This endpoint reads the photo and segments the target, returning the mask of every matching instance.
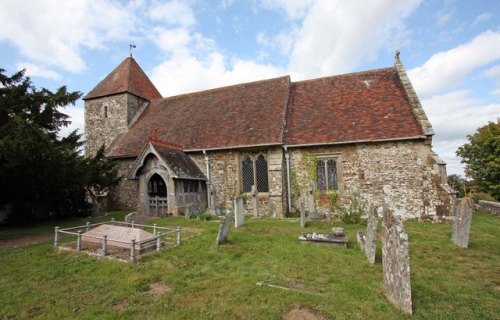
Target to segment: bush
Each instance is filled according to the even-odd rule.
[[[346,224],[360,224],[362,220],[362,216],[366,213],[366,204],[357,196],[352,196],[349,205],[340,207],[339,212],[339,217],[342,222]]]
[[[471,196],[474,202],[477,204],[479,200],[487,201],[496,202],[498,201],[490,195],[490,194],[482,192],[478,192],[476,193],[472,193]]]
[[[207,213],[208,212],[203,212],[198,215],[198,219],[202,221],[207,221],[211,220],[213,216]]]

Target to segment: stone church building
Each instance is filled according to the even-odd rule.
[[[163,98],[132,56],[127,58],[85,96],[85,155],[92,156],[104,144],[107,156],[117,162],[122,181],[100,200],[110,209],[134,209],[150,215],[182,215],[189,211],[222,210],[232,209],[234,197],[245,197],[246,208],[250,214],[252,197],[256,197],[260,214],[279,218],[298,210],[302,198],[310,212],[332,212],[335,203],[346,206],[353,200],[378,205],[384,200],[398,214],[405,218],[438,219],[449,214],[454,194],[447,184],[446,165],[431,149],[434,131],[423,110],[398,55],[393,67],[295,82],[286,76]]]

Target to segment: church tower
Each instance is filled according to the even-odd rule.
[[[153,99],[161,98],[161,95],[134,59],[131,56],[126,59],[83,98],[84,102],[85,116],[85,156],[93,156],[103,144],[107,148],[115,138],[121,133],[126,132],[136,119]]]

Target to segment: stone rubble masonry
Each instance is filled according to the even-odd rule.
[[[485,212],[496,216],[500,216],[500,203],[496,202],[487,201],[481,200],[479,200],[477,205],[476,203],[474,206],[475,210],[478,211]]]
[[[234,205],[233,201],[238,196],[242,196],[244,200],[244,206],[245,214],[253,214],[252,201],[252,197],[250,193],[243,193],[241,183],[241,172],[240,165],[242,157],[249,152],[244,150],[232,149],[233,150],[207,151],[209,157],[210,169],[211,190],[214,196],[214,207],[223,210],[232,210]],[[269,192],[260,192],[258,195],[258,203],[259,215],[266,216],[284,217],[284,211],[286,207],[286,198],[283,193],[285,189],[283,169],[284,169],[284,159],[282,147],[269,147],[265,153],[267,156],[268,168]],[[190,153],[191,157],[206,175],[204,153]]]
[[[238,197],[235,198],[234,202],[235,222],[235,228],[237,228],[241,227],[244,223],[244,213],[243,202],[243,198],[238,196]]]
[[[134,165],[135,159],[117,159],[113,161],[116,163],[118,171],[118,176],[122,177],[117,185],[110,190],[108,200],[107,198],[108,203],[107,210],[116,210],[120,209],[127,210],[134,210],[141,211],[139,203],[139,193],[137,180],[132,180],[124,179],[128,174]]]
[[[134,95],[127,93],[124,93],[87,100],[85,102],[85,135],[86,140],[85,147],[85,156],[93,156],[102,145],[109,146],[116,136],[120,133],[127,131],[133,119],[137,118],[137,114],[142,110],[147,101]]]
[[[226,242],[229,234],[233,218],[232,212],[228,212],[223,218],[219,227],[219,228],[216,240],[216,245],[220,245]]]
[[[454,220],[452,226],[452,234],[451,239],[454,244],[462,248],[467,248],[468,246],[472,217],[473,210],[472,209],[472,198],[461,198],[455,207],[455,211]]]
[[[452,204],[447,191],[442,188],[442,173],[434,171],[435,160],[432,156],[431,146],[424,140],[410,140],[408,141],[369,143],[363,143],[346,145],[288,148],[291,159],[291,173],[296,176],[296,186],[292,186],[292,207],[294,212],[300,208],[300,198],[309,195],[309,182],[312,180],[310,158],[316,156],[330,156],[337,159],[337,166],[340,197],[338,203],[342,205],[348,203],[351,196],[358,196],[363,203],[378,203],[381,198],[385,197],[387,204],[399,215],[404,219],[431,219],[439,220],[450,214]],[[320,212],[332,213],[327,196],[320,194],[319,200],[315,201]]]
[[[410,266],[409,253],[408,236],[399,217],[395,217],[391,210],[384,210],[382,229],[382,250],[383,280],[384,294],[398,309],[407,314],[412,314],[411,284],[410,279]]]

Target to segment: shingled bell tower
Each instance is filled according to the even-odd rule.
[[[119,134],[126,131],[147,106],[149,102],[155,99],[161,98],[161,95],[134,59],[131,56],[126,59],[83,98],[85,111],[85,134],[86,138],[85,151],[85,156],[93,156],[103,144],[107,148]]]

